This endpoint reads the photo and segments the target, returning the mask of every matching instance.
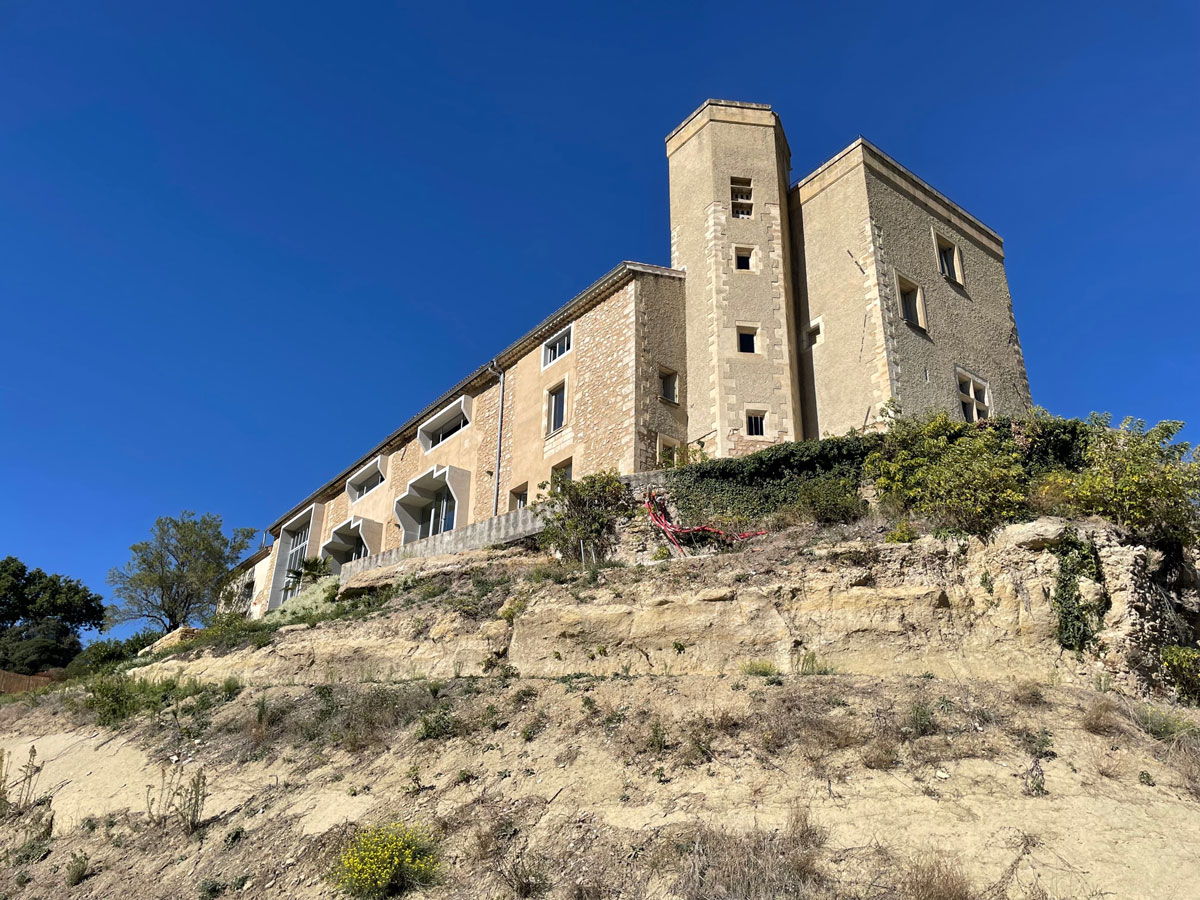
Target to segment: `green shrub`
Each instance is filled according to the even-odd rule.
[[[918,532],[911,525],[908,520],[901,520],[885,537],[885,542],[890,543],[910,543],[916,540],[919,536]]]
[[[458,733],[460,724],[448,706],[443,706],[420,716],[418,731],[418,738],[423,740],[447,738]]]
[[[89,866],[89,857],[85,854],[73,852],[70,861],[67,866],[65,880],[67,887],[73,887],[79,885],[87,877]]]
[[[147,628],[123,640],[111,639],[93,641],[71,660],[66,669],[67,676],[73,678],[95,673],[111,671],[118,663],[136,658],[139,651],[152,644],[163,636],[161,631],[153,628]]]
[[[437,879],[440,866],[435,839],[428,830],[398,823],[361,830],[341,853],[331,872],[331,880],[350,896],[370,900],[399,895],[412,888],[430,885]]]
[[[1177,646],[1165,646],[1160,653],[1164,667],[1173,680],[1182,698],[1191,702],[1200,702],[1200,648]]]
[[[627,489],[614,472],[598,472],[576,480],[558,475],[538,486],[547,492],[535,506],[544,523],[544,528],[539,538],[540,544],[566,560],[597,561],[605,558],[616,542],[616,524],[619,518],[633,510],[633,502]]]
[[[798,479],[795,485],[796,502],[794,508],[798,513],[820,525],[845,524],[856,521],[865,515],[868,505],[859,494],[860,478],[852,476],[822,475],[806,479]]]
[[[109,727],[116,725],[144,710],[159,710],[172,703],[192,697],[211,694],[213,689],[193,679],[183,682],[173,678],[158,679],[136,679],[125,674],[96,675],[85,684],[84,707],[94,711],[98,725]]]
[[[1177,542],[1189,547],[1200,540],[1200,463],[1195,462],[1189,443],[1173,441],[1184,425],[1177,421],[1165,421],[1147,429],[1145,421],[1126,418],[1117,429],[1112,428],[1110,415],[1092,415],[1089,436],[1084,453],[1085,466],[1080,472],[1052,471],[1039,482],[1040,494],[1062,501],[1068,514],[1097,515],[1126,528],[1152,543]]]
[[[952,421],[945,412],[914,418],[894,418],[881,448],[869,456],[864,465],[864,473],[873,480],[882,501],[897,510],[914,513],[942,527],[982,535],[1002,524],[1018,520],[1028,513],[1028,478],[1019,449],[1008,428],[998,423],[971,424]]]

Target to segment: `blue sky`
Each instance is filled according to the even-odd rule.
[[[0,554],[80,578],[107,595],[104,577],[158,516],[190,509],[220,513],[229,525],[265,526],[442,391],[621,259],[668,263],[665,135],[707,96],[771,103],[784,118],[797,178],[863,134],[1005,236],[1010,283],[1035,400],[1060,415],[1097,411],[1189,421],[1188,437],[1200,441],[1200,308],[1195,273],[1200,170],[1200,13],[1195,3],[754,4],[742,15],[727,3],[441,4],[257,2],[3,2],[0,14]]]

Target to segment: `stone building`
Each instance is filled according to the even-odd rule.
[[[505,536],[530,516],[524,507],[555,472],[568,477],[609,469],[628,474],[652,469],[682,445],[702,446],[710,456],[741,455],[775,443],[877,427],[883,406],[894,397],[907,412],[941,408],[969,420],[1025,412],[1032,403],[1004,269],[1003,243],[998,234],[861,138],[811,174],[791,184],[789,147],[779,119],[768,105],[708,100],[666,138],[670,192],[670,267],[621,262],[513,344],[459,382],[269,526],[274,541],[239,566],[240,597],[255,617],[289,599],[287,572],[306,557],[330,557],[335,570],[389,561],[402,554],[465,548],[464,525],[480,534]]]

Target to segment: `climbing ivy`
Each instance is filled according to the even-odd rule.
[[[881,434],[867,434],[780,444],[744,457],[715,459],[671,470],[668,474],[667,485],[682,521],[689,524],[715,520],[751,521],[787,508],[803,507],[811,511],[815,520],[825,522],[849,521],[862,515],[865,505],[858,496],[864,459],[884,440]]]
[[[1059,562],[1059,570],[1055,580],[1052,603],[1057,618],[1056,637],[1063,648],[1080,651],[1093,641],[1109,604],[1107,591],[1098,605],[1085,603],[1082,597],[1079,585],[1080,578],[1087,578],[1103,585],[1103,576],[1097,551],[1091,541],[1083,539],[1073,529],[1069,529],[1054,550]]]

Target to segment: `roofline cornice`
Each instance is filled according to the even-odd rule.
[[[622,261],[485,364],[481,365],[406,421],[363,456],[273,522],[266,530],[277,537],[282,525],[313,503],[323,502],[338,493],[343,482],[375,457],[388,451],[391,447],[412,437],[420,424],[461,395],[497,379],[495,369],[506,369],[555,332],[597,305],[640,274],[683,279],[686,273],[675,269],[630,261]]]

